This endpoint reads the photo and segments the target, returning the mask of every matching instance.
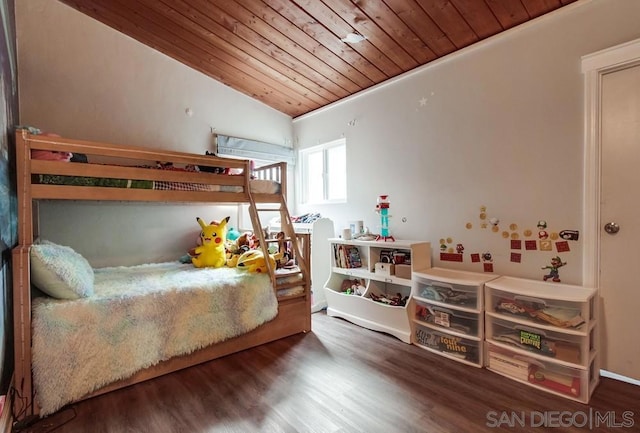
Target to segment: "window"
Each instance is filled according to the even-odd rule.
[[[344,138],[313,147],[300,150],[300,171],[302,182],[302,203],[308,204],[346,201],[346,141]]]

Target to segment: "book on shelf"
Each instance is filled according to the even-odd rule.
[[[336,266],[343,268],[362,268],[362,259],[359,250],[357,246],[347,245],[334,245],[334,254]]]
[[[347,255],[347,263],[349,268],[358,268],[362,267],[362,261],[359,250],[357,246],[346,246],[347,252],[346,257]]]
[[[344,255],[344,251],[342,245],[333,245],[334,251],[334,253],[335,263],[337,267],[344,268],[346,267]]]

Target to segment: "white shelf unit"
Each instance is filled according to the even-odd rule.
[[[373,330],[387,333],[407,343],[411,343],[411,327],[408,312],[411,294],[411,274],[431,267],[431,248],[429,242],[405,240],[385,241],[344,240],[339,238],[333,238],[329,240],[330,246],[331,271],[324,288],[327,302],[327,315],[335,317],[340,317],[360,326]],[[381,262],[381,254],[382,252],[395,251],[410,259],[409,267],[404,266],[405,275],[386,274],[380,270],[376,271],[376,263]],[[357,247],[361,262],[361,267],[346,267],[334,253],[342,247]],[[360,280],[365,288],[358,294],[347,294],[342,288],[344,280]],[[405,305],[390,305],[383,302],[376,301],[371,297],[382,297],[391,300],[395,295],[405,300]],[[392,263],[385,263],[386,267]]]
[[[548,392],[587,404],[599,381],[597,289],[509,277],[501,277],[485,284],[485,315],[487,368],[506,377]]]
[[[485,283],[498,277],[497,275],[447,269],[438,267],[413,274],[411,313],[412,319],[412,341],[415,345],[453,360],[477,367],[483,367],[484,343],[484,319],[483,308]]]

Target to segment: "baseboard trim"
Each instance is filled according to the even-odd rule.
[[[605,377],[617,380],[636,385],[640,385],[640,380],[635,379],[618,374],[604,370],[600,370],[600,376]]]

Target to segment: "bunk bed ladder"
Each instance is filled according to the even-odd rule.
[[[271,213],[278,212],[280,216],[281,225],[281,229],[284,234],[284,241],[289,242],[298,268],[290,273],[280,273],[276,274],[276,270],[268,260],[267,263],[273,286],[276,291],[290,287],[303,285],[305,289],[305,293],[310,303],[310,270],[308,265],[310,262],[310,249],[308,244],[309,239],[305,240],[306,244],[304,250],[299,242],[294,229],[286,203],[284,196],[280,196],[279,202],[271,204],[267,206],[261,202],[264,207],[258,207],[251,193],[248,198],[250,203],[249,212],[254,230],[262,247],[278,242],[274,239],[266,239],[259,215],[262,211]],[[294,282],[283,281],[282,276],[296,275],[300,276],[298,280]]]

